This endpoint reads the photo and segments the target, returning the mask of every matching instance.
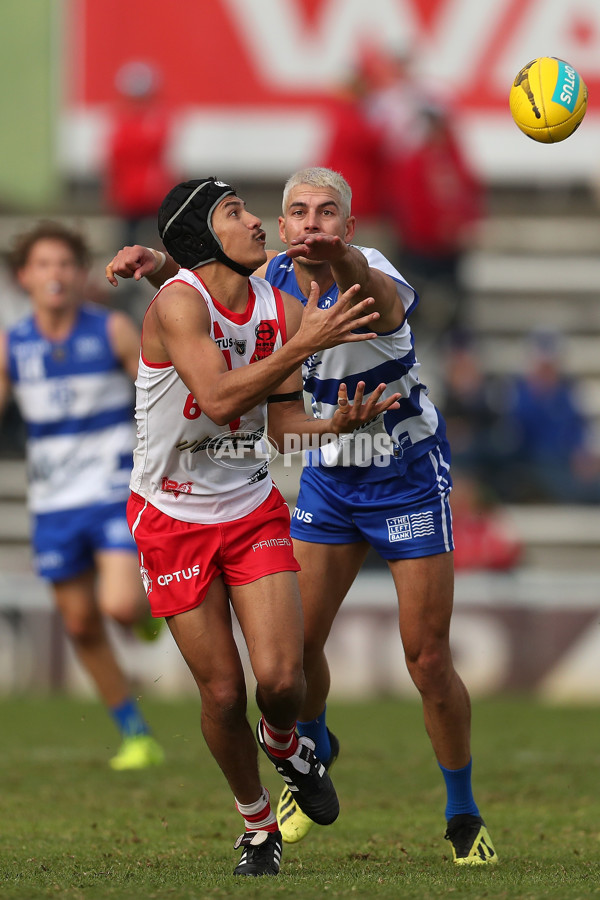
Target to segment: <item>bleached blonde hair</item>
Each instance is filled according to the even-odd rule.
[[[341,174],[330,169],[322,167],[310,167],[298,171],[291,176],[285,184],[282,201],[282,211],[285,216],[291,190],[301,184],[306,184],[315,188],[332,188],[339,196],[343,215],[347,218],[351,215],[351,204],[352,192],[350,186]]]

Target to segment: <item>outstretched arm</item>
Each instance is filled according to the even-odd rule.
[[[180,267],[166,252],[139,245],[123,247],[108,264],[105,268],[105,275],[110,284],[115,287],[119,286],[117,276],[124,279],[133,278],[138,281],[145,277],[157,289],[170,278],[176,275]],[[278,255],[278,251],[267,251],[267,262],[253,273],[256,276],[264,278],[269,261],[274,256]]]
[[[138,245],[123,247],[108,264],[105,268],[105,275],[110,284],[116,287],[118,286],[118,276],[124,279],[133,278],[138,281],[145,277],[157,289],[170,278],[177,274],[180,267],[169,255],[164,252]]]
[[[367,259],[357,248],[348,244],[339,236],[322,233],[313,233],[293,240],[286,251],[289,258],[304,257],[311,260],[328,262],[334,279],[342,293],[352,284],[360,284],[360,289],[354,297],[357,302],[371,295],[375,301],[374,307],[380,314],[381,318],[376,330],[382,332],[394,329],[400,325],[405,315],[404,307],[398,294],[396,284],[391,277],[378,269],[369,266]]]
[[[124,369],[134,382],[137,378],[140,349],[140,332],[132,320],[124,312],[116,311],[110,315],[108,322],[108,335],[113,351]]]
[[[264,359],[247,366],[229,371],[222,354],[210,335],[210,320],[205,304],[199,303],[197,291],[188,285],[174,282],[161,291],[151,306],[145,320],[143,346],[145,358],[154,363],[171,362],[203,411],[217,424],[226,424],[266,399],[275,389],[299,368],[303,360],[316,350],[328,348],[340,343],[367,340],[376,336],[373,332],[355,333],[355,329],[368,327],[379,315],[370,311],[373,301],[369,297],[357,304],[352,303],[357,285],[344,293],[330,310],[318,309],[319,287],[314,283],[304,311],[298,301],[288,295],[283,295],[285,304],[292,303],[301,308],[299,325],[285,345]]]
[[[307,413],[304,406],[301,372],[297,369],[292,375],[280,384],[268,401],[268,434],[275,444],[283,453],[293,437],[293,449],[298,449],[298,436],[302,445],[310,449],[312,436],[319,435],[326,441],[342,433],[349,433],[370,421],[384,411],[397,408],[400,395],[396,393],[382,401],[381,397],[386,388],[386,384],[381,384],[364,400],[365,382],[358,383],[353,404],[349,401],[345,383],[340,386],[338,397],[338,408],[331,419],[319,419]],[[289,336],[293,336],[300,326],[302,318],[302,305],[294,298],[285,295],[286,327]]]
[[[279,388],[268,408],[268,436],[282,453],[292,446],[294,451],[313,448],[312,436],[319,435],[326,442],[344,433],[350,433],[369,422],[385,411],[398,408],[399,392],[381,400],[387,385],[382,383],[364,400],[365,382],[358,382],[353,402],[348,401],[347,387],[344,383],[340,384],[338,395],[338,408],[331,419],[319,419],[306,414],[302,398],[280,401],[279,398],[289,396],[286,392],[292,384],[288,382]]]

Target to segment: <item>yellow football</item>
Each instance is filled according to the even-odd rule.
[[[534,140],[545,143],[557,143],[569,137],[579,126],[586,112],[588,95],[587,88],[582,78],[572,66],[563,60],[552,57],[540,57],[530,62],[519,71],[511,88],[509,100],[512,117],[521,131]]]

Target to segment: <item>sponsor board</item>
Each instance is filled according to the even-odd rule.
[[[196,0],[178,0],[176,7],[157,5],[155,15],[148,0],[129,0],[124,14],[121,0],[68,0],[61,151],[63,167],[82,172],[99,171],[109,105],[116,100],[115,74],[125,61],[137,59],[152,61],[162,73],[162,101],[177,117],[172,156],[186,173],[216,166],[230,177],[285,177],[295,168],[315,161],[327,132],[330,89],[344,80],[367,46],[396,50],[410,47],[419,73],[435,90],[443,90],[457,110],[469,149],[486,174],[516,178],[555,172],[561,177],[582,175],[581,166],[596,170],[592,136],[595,131],[593,98],[600,95],[600,4],[595,0],[518,0],[374,0],[366,5],[362,0],[214,0],[200,5]],[[542,48],[574,64],[587,82],[592,100],[584,129],[567,152],[544,153],[524,143],[508,113],[508,92],[515,73]],[[203,52],[186,52],[184,33],[196,35]],[[113,26],[125,16],[136,28]]]

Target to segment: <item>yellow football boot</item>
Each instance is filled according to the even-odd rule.
[[[108,761],[110,766],[114,771],[139,770],[162,764],[164,760],[164,751],[153,736],[147,734],[129,736],[124,739],[115,756]]]
[[[489,834],[482,817],[466,814],[454,815],[449,821],[445,837],[451,843],[455,865],[475,865],[494,864],[499,861]]]

